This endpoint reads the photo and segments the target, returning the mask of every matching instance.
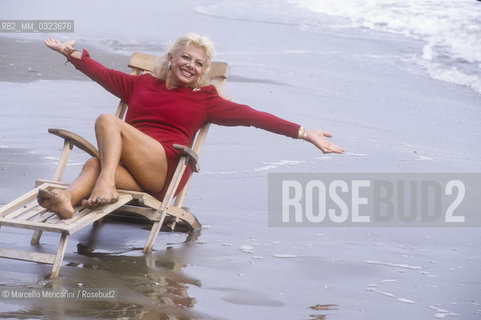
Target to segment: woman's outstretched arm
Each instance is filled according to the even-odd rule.
[[[211,89],[214,90],[210,105],[208,109],[208,114],[207,121],[217,124],[227,126],[252,126],[294,138],[306,140],[314,145],[324,153],[344,153],[343,148],[330,142],[325,138],[332,138],[332,133],[317,129],[309,130],[304,128],[298,124],[286,120],[269,113],[257,110],[245,105],[226,100],[217,95],[216,89]]]
[[[54,39],[48,39],[44,42],[49,48],[62,54],[67,57],[67,60],[71,62],[74,66],[77,69],[99,84],[111,93],[128,103],[131,95],[136,85],[140,78],[140,76],[131,75],[123,72],[108,68],[93,59],[91,59],[89,53],[85,50],[81,53],[74,49],[75,42],[74,40],[62,43]]]

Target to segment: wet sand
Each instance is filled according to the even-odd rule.
[[[34,182],[38,177],[39,174],[48,170],[48,166],[43,162],[44,160],[42,156],[30,153],[29,150],[0,148],[0,181],[3,181],[0,185],[0,206],[18,197],[19,193],[28,191],[34,186]]]
[[[42,41],[28,39],[8,38],[0,36],[1,57],[0,66],[0,81],[17,82],[27,82],[39,80],[89,80],[86,76],[79,72],[72,72],[73,67],[69,64],[65,65],[66,59],[58,54],[48,54],[46,47]],[[111,54],[100,49],[97,57],[102,63],[111,68],[128,72],[125,62],[127,57],[121,55]]]
[[[347,149],[345,156],[323,155],[306,143],[249,128],[212,128],[201,156],[201,173],[194,177],[186,203],[204,224],[200,234],[192,235],[186,243],[187,234],[161,233],[151,256],[144,257],[141,251],[148,233],[148,225],[109,220],[96,228],[87,228],[71,237],[59,279],[47,279],[51,266],[2,259],[0,275],[0,288],[114,288],[119,292],[117,301],[74,301],[26,299],[0,300],[0,317],[11,318],[88,319],[111,318],[157,319],[369,319],[415,319],[450,318],[477,319],[481,313],[480,299],[481,237],[479,229],[435,228],[270,228],[267,223],[267,173],[273,172],[478,172],[480,163],[479,96],[466,89],[438,82],[411,70],[404,70],[388,59],[363,61],[362,46],[368,38],[372,54],[388,55],[391,50],[420,44],[391,36],[380,38],[364,33],[340,37],[329,32],[301,40],[290,27],[236,21],[226,29],[246,25],[245,31],[258,36],[256,43],[262,50],[271,47],[271,53],[243,54],[217,34],[222,45],[219,59],[233,62],[232,77],[225,92],[234,98],[310,127],[318,126],[335,132],[335,141]],[[0,37],[1,72],[2,110],[6,110],[0,128],[0,178],[0,203],[5,203],[30,188],[39,171],[47,178],[52,174],[61,143],[46,133],[46,128],[54,126],[70,128],[92,140],[92,125],[98,113],[114,111],[116,100],[64,64],[64,59],[42,48],[43,44],[30,40],[19,41]],[[0,246],[28,249],[30,232],[1,227]],[[107,53],[83,43],[95,58],[114,67],[125,65],[128,57]],[[37,251],[53,251],[58,242],[58,235],[45,234]],[[86,157],[75,153],[65,181],[74,177]],[[288,48],[306,49],[306,53],[290,56]],[[27,129],[19,129],[19,115],[28,119]],[[281,42],[287,30],[292,43]],[[45,109],[32,109],[32,103],[40,103]],[[285,44],[283,53],[273,44]]]

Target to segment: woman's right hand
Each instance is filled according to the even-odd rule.
[[[320,149],[324,153],[343,153],[345,150],[341,147],[332,143],[325,139],[325,137],[330,138],[332,137],[332,133],[317,129],[311,130],[306,129],[306,133],[303,139],[310,142]]]
[[[66,42],[62,43],[59,41],[52,38],[48,38],[50,39],[45,40],[45,44],[51,49],[60,53],[64,55],[66,55],[66,50],[64,49],[73,49],[75,44],[75,40],[73,40]]]

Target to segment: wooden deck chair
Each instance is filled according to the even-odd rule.
[[[138,214],[153,222],[151,230],[143,251],[147,254],[151,251],[157,236],[165,221],[173,231],[177,223],[182,222],[192,230],[198,230],[201,226],[196,217],[186,208],[182,206],[188,187],[189,182],[174,199],[174,194],[188,163],[195,172],[199,171],[198,157],[210,125],[206,124],[200,130],[192,143],[192,149],[188,146],[173,145],[183,153],[179,161],[172,179],[169,184],[165,197],[161,202],[147,193],[119,190],[119,200],[115,203],[104,206],[93,210],[77,207],[73,218],[64,220],[59,218],[54,214],[39,206],[36,200],[39,189],[67,188],[68,184],[61,181],[72,149],[76,146],[94,157],[98,157],[98,150],[86,140],[69,131],[60,129],[49,129],[49,132],[64,139],[64,144],[57,167],[52,180],[36,180],[36,188],[0,208],[0,226],[31,229],[35,231],[31,241],[32,245],[39,243],[42,232],[53,232],[60,233],[60,240],[56,254],[51,254],[29,251],[0,248],[0,257],[52,264],[51,279],[58,276],[70,235],[99,220],[115,211],[119,211]],[[158,57],[140,53],[134,53],[130,60],[129,66],[132,70],[131,74],[137,75],[151,71]],[[230,69],[228,64],[220,62],[213,62],[209,75],[211,83],[215,85],[220,94]],[[123,119],[128,106],[121,100],[115,113],[119,118]]]

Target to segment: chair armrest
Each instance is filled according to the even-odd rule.
[[[173,148],[178,149],[176,150],[181,150],[183,155],[188,157],[188,160],[190,164],[191,168],[194,172],[199,172],[200,168],[199,164],[198,163],[199,158],[197,154],[190,148],[189,147],[177,144],[173,144]]]
[[[78,135],[72,132],[63,129],[49,128],[48,131],[50,133],[58,136],[68,141],[80,149],[86,152],[93,157],[99,157],[99,153],[95,146],[94,146],[89,142],[85,139]]]

